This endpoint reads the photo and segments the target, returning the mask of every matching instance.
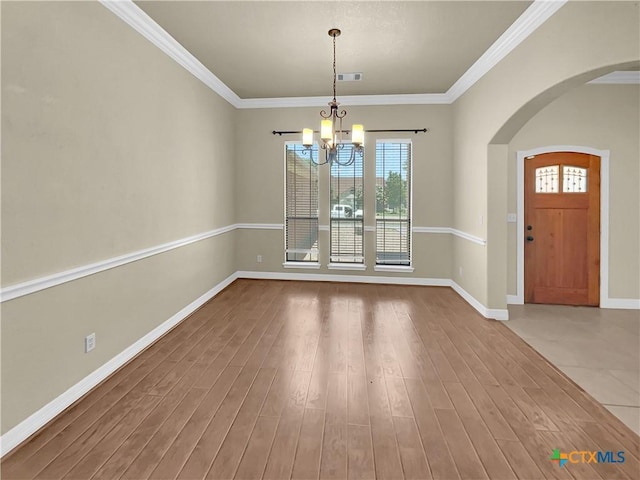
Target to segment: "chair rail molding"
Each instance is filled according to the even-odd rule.
[[[0,290],[0,303],[11,300],[49,288],[114,268],[194,243],[230,232],[236,229],[237,225],[230,225],[159,245],[103,260],[60,272],[48,275],[5,287]]]
[[[476,236],[460,230],[454,228],[448,227],[421,227],[417,226],[412,228],[412,232],[415,233],[447,234],[450,234],[477,244],[479,245],[486,246],[486,240]]]

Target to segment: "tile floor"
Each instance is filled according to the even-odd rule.
[[[528,305],[509,305],[510,320],[505,324],[510,328],[634,431],[640,436],[640,312],[636,310],[621,310],[528,304]]]

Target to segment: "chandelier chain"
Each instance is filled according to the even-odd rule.
[[[333,39],[333,101],[336,102],[336,34],[332,35]]]
[[[352,129],[353,138],[350,154],[346,159],[340,158],[339,152],[347,151],[346,145],[343,141],[343,119],[347,113],[345,109],[338,111],[337,91],[336,37],[342,33],[336,28],[331,28],[328,33],[332,37],[333,45],[333,100],[329,103],[330,111],[320,110],[320,116],[324,119],[321,123],[321,143],[319,148],[325,151],[325,158],[324,162],[313,160],[313,129],[303,129],[303,152],[309,155],[310,160],[318,165],[335,163],[342,166],[352,165],[357,157],[362,159],[364,155],[363,141],[364,130],[362,125],[354,125]]]

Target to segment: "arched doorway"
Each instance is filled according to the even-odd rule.
[[[587,143],[573,144],[551,143],[538,143],[539,148],[529,148],[536,143],[523,146],[530,149],[519,152],[517,160],[511,141],[529,121],[555,100],[576,89],[596,77],[617,69],[638,67],[637,61],[602,68],[578,75],[544,91],[517,110],[495,133],[488,145],[488,168],[487,172],[488,186],[488,235],[491,240],[488,244],[488,297],[491,305],[499,306],[500,302],[520,304],[524,303],[524,219],[523,198],[518,194],[518,212],[513,221],[517,221],[517,243],[513,241],[515,230],[504,221],[507,216],[507,198],[513,199],[513,194],[523,183],[524,169],[518,175],[517,183],[513,183],[515,178],[506,174],[508,166],[518,164],[518,170],[524,157],[563,149],[602,156],[603,189],[601,193],[604,211],[607,207],[608,195],[607,189],[609,152],[594,147],[603,145],[606,149],[606,143],[599,142],[593,145]],[[601,221],[600,275],[601,281],[599,292],[601,307],[609,307],[608,290],[608,227],[607,212],[603,211]],[[517,261],[517,276],[512,265]],[[555,141],[562,139],[555,135]],[[511,206],[510,212],[517,211]]]

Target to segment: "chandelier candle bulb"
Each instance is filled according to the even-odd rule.
[[[318,146],[318,155],[324,149],[325,160],[321,162],[319,155],[317,161],[313,157],[313,132],[309,129],[303,129],[303,151],[311,161],[318,165],[337,163],[342,166],[348,166],[353,164],[357,157],[363,160],[364,152],[364,130],[363,125],[352,125],[352,143],[343,142],[343,119],[347,114],[346,110],[339,110],[339,103],[336,98],[336,39],[341,33],[339,29],[333,27],[328,33],[332,39],[333,47],[333,98],[328,104],[329,110],[323,110],[319,113],[322,118],[320,132],[321,142]],[[337,153],[344,152],[343,158]]]
[[[331,141],[333,138],[333,131],[332,120],[328,119],[325,119],[321,121],[321,131],[320,135],[321,139],[327,141]]]
[[[359,124],[355,124],[353,125],[352,126],[352,143],[355,145],[362,145],[364,142],[364,130],[363,125]]]
[[[313,130],[309,128],[304,128],[303,131],[303,145],[307,147],[311,146],[313,143]]]

